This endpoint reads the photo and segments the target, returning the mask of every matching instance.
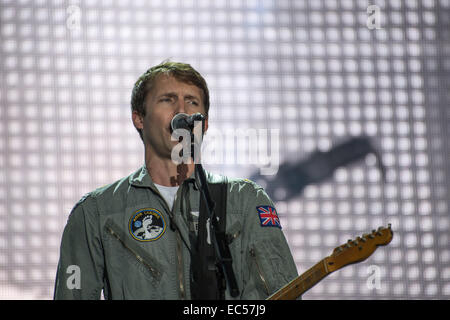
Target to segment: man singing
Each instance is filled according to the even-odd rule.
[[[63,233],[54,294],[54,299],[100,299],[102,290],[105,299],[264,299],[297,276],[297,270],[282,230],[280,221],[273,203],[262,188],[249,180],[225,177],[203,171],[216,204],[213,216],[217,223],[212,223],[201,190],[194,162],[180,163],[173,160],[173,148],[180,142],[172,137],[171,122],[175,115],[182,113],[189,115],[197,113],[204,115],[204,131],[208,130],[209,91],[203,77],[187,63],[164,62],[147,70],[135,83],[131,97],[132,120],[145,146],[145,164],[129,176],[86,194],[73,208]],[[219,239],[231,255],[227,268],[220,262],[227,259],[215,244]],[[225,238],[216,238],[214,231],[224,232]]]

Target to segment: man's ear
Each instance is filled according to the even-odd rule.
[[[206,133],[208,129],[208,116],[206,116],[205,120],[204,133],[202,134],[206,134]]]
[[[133,111],[132,114],[132,120],[134,125],[136,129],[141,130],[143,129],[143,123],[144,117],[137,111]]]

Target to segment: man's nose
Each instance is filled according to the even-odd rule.
[[[185,106],[185,101],[182,99],[178,99],[177,103],[176,104],[176,113],[186,113]]]

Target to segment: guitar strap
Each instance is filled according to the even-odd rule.
[[[222,269],[216,265],[216,253],[211,241],[208,227],[210,223],[204,198],[200,196],[200,202],[198,228],[198,235],[194,242],[191,240],[191,295],[193,300],[221,300],[225,299],[224,295],[226,284]],[[224,181],[217,183],[208,183],[208,187],[210,192],[211,197],[215,203],[215,214],[218,219],[218,231],[224,234],[226,229],[226,212],[227,190],[227,181],[225,176]]]

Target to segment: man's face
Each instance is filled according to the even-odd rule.
[[[178,113],[182,113],[193,114],[199,112],[206,115],[203,99],[202,90],[194,85],[179,81],[172,76],[162,75],[157,76],[154,86],[146,96],[144,102],[146,113],[145,117],[141,117],[135,110],[132,115],[134,124],[137,129],[142,129],[143,135],[144,143],[151,153],[157,155],[161,158],[171,158],[171,153],[172,149],[179,141],[171,141],[171,119]],[[208,121],[206,118],[205,125],[205,132],[207,129]]]

